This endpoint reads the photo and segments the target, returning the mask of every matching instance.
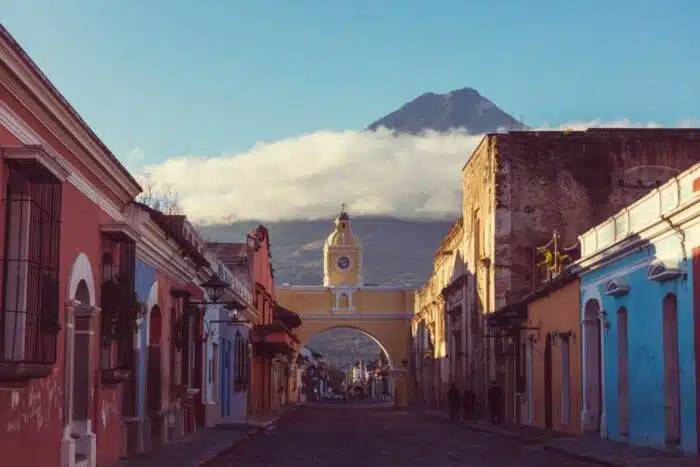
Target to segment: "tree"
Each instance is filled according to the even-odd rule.
[[[148,172],[141,177],[140,183],[143,190],[141,194],[137,197],[137,201],[150,207],[167,215],[180,215],[184,214],[180,201],[178,193],[173,188],[171,184],[166,184],[159,188]]]

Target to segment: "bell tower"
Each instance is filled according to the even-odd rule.
[[[353,286],[362,285],[362,248],[360,240],[351,230],[351,221],[345,205],[343,204],[340,212],[335,220],[335,229],[328,237],[324,245],[324,285],[333,287],[338,286]]]

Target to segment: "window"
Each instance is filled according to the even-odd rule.
[[[217,383],[218,379],[218,374],[219,346],[215,342],[212,346],[212,357],[211,362],[210,381],[213,387],[212,392],[213,397],[214,401],[217,401],[219,397],[218,394],[218,387]]]
[[[234,342],[234,359],[235,357],[234,370],[235,374],[234,381],[234,388],[236,392],[243,392],[247,388],[248,382],[248,344],[247,340],[241,335],[240,331],[236,331]]]
[[[122,234],[106,233],[103,235],[102,276],[102,286],[101,303],[102,307],[101,332],[101,371],[103,383],[107,384],[125,381],[134,365],[134,338],[136,330],[136,319],[139,307],[135,292],[136,242]]]
[[[618,352],[618,402],[620,434],[624,436],[629,435],[629,377],[628,354],[628,335],[627,312],[626,307],[620,307],[617,312]]]
[[[59,285],[58,281],[60,242],[60,219],[62,195],[62,185],[56,180],[39,180],[31,178],[28,172],[10,169],[5,205],[6,215],[2,286],[2,312],[0,316],[1,337],[0,361],[5,362],[52,365],[56,360],[59,325]],[[24,376],[24,378],[47,376],[47,374]]]
[[[569,359],[570,358],[569,351],[569,340],[568,336],[561,339],[561,373],[562,377],[561,386],[561,405],[562,419],[561,421],[563,425],[568,425],[570,420],[570,373],[569,368],[570,364]]]
[[[350,308],[350,304],[349,297],[347,293],[340,293],[338,297],[338,308],[342,310],[347,310]]]

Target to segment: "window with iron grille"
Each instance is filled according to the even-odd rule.
[[[193,337],[192,328],[195,308],[190,306],[188,294],[179,290],[171,292],[173,302],[171,319],[173,323],[172,333],[171,362],[171,373],[174,377],[172,382],[177,386],[189,386],[192,379],[192,371],[193,353],[194,347],[191,341]]]
[[[248,341],[242,335],[238,329],[235,334],[234,343],[235,367],[234,390],[237,392],[242,392],[247,389],[248,381]]]
[[[51,365],[55,363],[57,355],[57,337],[60,329],[59,318],[59,286],[60,222],[62,195],[62,184],[57,181],[32,179],[19,170],[10,169],[5,202],[5,241],[2,274],[2,309],[0,313],[0,363]]]
[[[192,367],[194,347],[192,344],[193,333],[191,333],[195,316],[193,307],[189,306],[189,301],[186,296],[182,301],[183,313],[182,311],[183,323],[181,328],[183,348],[182,348],[181,371],[181,385],[190,387],[193,381],[192,374]]]
[[[103,235],[102,275],[102,291],[101,295],[102,309],[101,332],[101,366],[103,383],[113,383],[126,379],[134,366],[134,338],[136,330],[136,320],[138,312],[138,302],[135,291],[136,245],[134,241],[123,236]]]
[[[181,384],[181,376],[180,365],[182,345],[182,315],[181,311],[177,305],[178,300],[173,297],[174,303],[171,307],[171,322],[172,324],[170,336],[170,369],[171,381],[173,385],[178,386]]]

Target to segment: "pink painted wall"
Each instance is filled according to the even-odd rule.
[[[64,338],[62,332],[58,339],[57,361],[50,376],[25,383],[0,383],[0,449],[3,467],[17,467],[26,466],[49,467],[59,466],[63,421],[64,389]],[[101,258],[100,222],[108,220],[106,214],[67,181],[63,186],[60,264],[60,289],[59,304],[64,304],[68,298],[67,294],[72,266],[79,253],[86,254],[92,266],[95,291],[94,304],[99,306]],[[120,406],[119,387],[102,387],[99,377],[99,317],[94,324],[96,332],[92,350],[94,365],[94,396],[91,416],[94,430],[97,434],[97,463],[102,467],[118,464],[121,440],[119,426]],[[0,87],[0,101],[7,105],[28,125],[66,159],[100,191],[107,192],[106,187],[99,176],[89,171],[80,161],[34,118],[4,87]],[[0,145],[19,145],[20,141],[7,129],[0,125]],[[0,203],[0,249],[4,244],[5,204]],[[0,193],[6,193],[7,171],[5,165],[0,163]],[[123,209],[125,201],[110,193],[110,199]],[[65,330],[64,313],[60,313],[61,325]]]

